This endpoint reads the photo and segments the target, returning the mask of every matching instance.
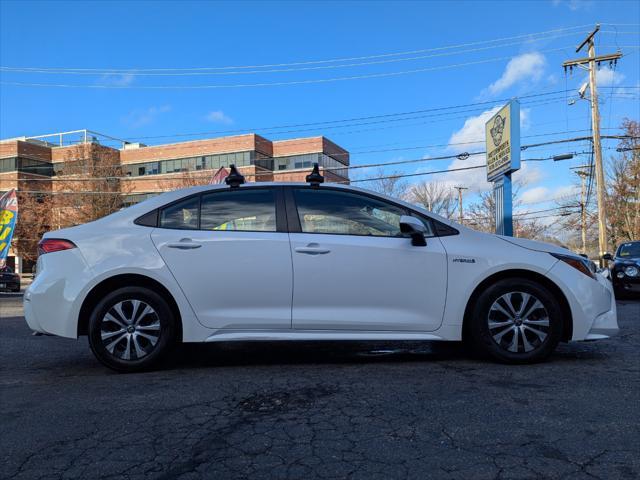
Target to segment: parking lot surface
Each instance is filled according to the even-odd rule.
[[[91,355],[86,341],[31,336],[22,316],[19,297],[0,297],[1,478],[36,479],[141,478],[220,479],[241,478],[262,479],[344,478],[363,479],[506,479],[563,478],[635,479],[640,477],[640,302],[619,302],[620,336],[603,342],[562,344],[548,363],[529,366],[507,366],[467,357],[458,345],[408,342],[278,343],[182,346],[160,372],[124,375],[105,370]]]

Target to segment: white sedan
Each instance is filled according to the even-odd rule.
[[[32,331],[72,338],[88,335],[92,352],[104,365],[119,371],[139,371],[155,365],[178,342],[213,342],[291,340],[394,340],[465,341],[483,353],[503,362],[526,363],[544,360],[561,341],[605,339],[618,331],[612,284],[595,271],[592,263],[568,250],[548,244],[477,232],[404,202],[350,186],[284,183],[237,184],[196,187],[165,193],[91,223],[47,233],[41,242],[36,277],[24,295],[25,318]]]

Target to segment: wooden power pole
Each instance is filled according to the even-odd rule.
[[[587,171],[583,170],[579,170],[575,172],[581,179],[581,199],[580,203],[581,213],[581,229],[582,251],[583,255],[587,253],[586,239],[587,221],[586,188],[586,180],[591,174]],[[588,166],[576,167],[579,168],[589,167]]]
[[[463,224],[463,217],[464,219],[463,212],[463,205],[462,196],[463,190],[467,190],[469,188],[460,186],[455,186],[457,187],[453,187],[458,191],[459,209],[459,214],[458,216],[460,225],[461,224]]]
[[[605,183],[600,134],[600,119],[596,78],[596,66],[603,62],[608,62],[613,63],[622,57],[621,53],[596,56],[594,38],[601,27],[597,24],[595,28],[576,49],[576,53],[580,51],[585,45],[588,45],[588,57],[567,61],[563,63],[563,68],[572,70],[574,66],[588,70],[589,74],[589,81],[592,124],[597,194],[598,219],[599,241],[599,255],[600,261],[602,264],[602,255],[608,251],[606,225]]]

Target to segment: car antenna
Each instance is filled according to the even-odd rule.
[[[310,183],[312,187],[317,187],[322,183],[324,182],[324,178],[320,173],[319,169],[319,165],[318,163],[314,163],[313,169],[311,173],[312,174],[307,175],[306,178],[306,182]]]
[[[239,172],[233,163],[230,167],[230,171],[229,175],[225,179],[225,183],[232,188],[236,188],[245,183],[245,177],[241,174]]]

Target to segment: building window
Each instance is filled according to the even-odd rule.
[[[17,171],[21,172],[46,176],[52,176],[54,173],[54,166],[49,162],[27,158],[17,157],[13,158],[8,158],[0,159],[0,172],[12,172]]]
[[[7,172],[16,171],[16,158],[3,158],[5,159],[0,159],[0,172]]]
[[[274,167],[277,171],[292,169],[304,169],[311,168],[315,162],[322,167],[334,174],[348,179],[348,162],[337,160],[330,156],[323,153],[309,153],[311,154],[291,155],[293,156],[274,158]]]

